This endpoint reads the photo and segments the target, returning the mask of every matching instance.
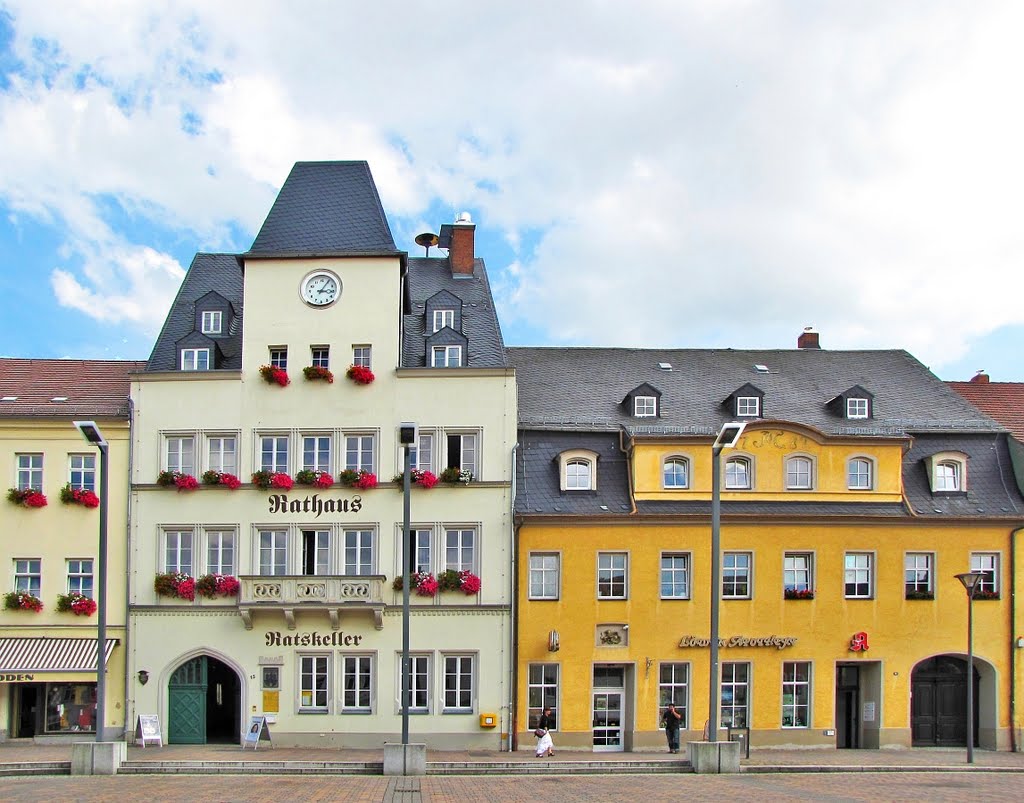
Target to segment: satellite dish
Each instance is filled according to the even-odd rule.
[[[420,234],[415,237],[416,244],[425,247],[425,256],[429,256],[429,249],[438,244],[438,236],[430,232],[426,232]]]

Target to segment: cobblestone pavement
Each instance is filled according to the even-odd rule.
[[[14,803],[61,800],[90,802],[138,799],[157,801],[184,800],[194,803],[233,801],[252,803],[291,801],[395,801],[420,799],[428,803],[448,803],[555,800],[561,803],[594,803],[620,801],[738,800],[755,799],[760,803],[807,801],[997,801],[1020,800],[1024,794],[1024,778],[1017,772],[955,772],[747,774],[726,776],[664,775],[618,775],[527,777],[496,776],[430,777],[418,779],[321,776],[291,777],[198,776],[30,777],[3,778],[0,799]],[[400,789],[419,786],[420,795],[404,793]]]

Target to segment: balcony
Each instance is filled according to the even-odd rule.
[[[382,594],[385,577],[380,575],[340,576],[277,575],[273,576],[241,576],[238,609],[247,630],[253,628],[252,613],[256,611],[279,611],[284,615],[289,630],[296,629],[295,611],[323,611],[329,615],[332,629],[339,630],[341,613],[371,612],[376,630],[382,630],[384,604]]]

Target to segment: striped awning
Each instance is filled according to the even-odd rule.
[[[97,638],[24,637],[20,638],[0,638],[0,673],[49,672],[95,672],[97,656]],[[106,639],[104,663],[108,660],[119,639]]]

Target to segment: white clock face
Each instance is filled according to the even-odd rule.
[[[339,298],[341,290],[341,281],[333,274],[328,272],[320,271],[311,274],[304,279],[301,288],[301,297],[308,304],[319,307],[329,305]]]

